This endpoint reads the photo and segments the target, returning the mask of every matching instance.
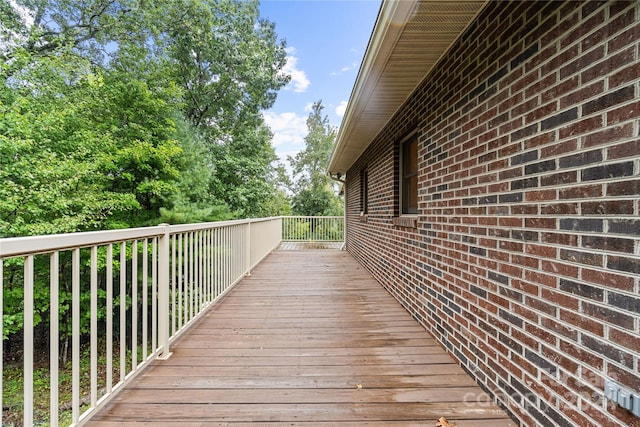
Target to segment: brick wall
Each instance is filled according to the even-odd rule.
[[[447,348],[468,372],[524,425],[588,426],[593,425],[640,425],[640,419],[603,398],[604,378],[611,378],[640,393],[640,143],[639,139],[640,97],[640,2],[490,2],[349,172],[347,178],[348,250]],[[419,139],[419,214],[416,224],[398,221],[398,141],[417,128]],[[369,186],[368,216],[360,216],[360,170],[368,168]]]

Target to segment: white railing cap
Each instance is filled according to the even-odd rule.
[[[5,258],[23,255],[47,253],[66,249],[75,248],[87,247],[135,239],[142,239],[162,235],[165,231],[166,226],[157,226],[153,227],[147,227],[113,230],[47,235],[23,237],[0,239],[0,258]]]

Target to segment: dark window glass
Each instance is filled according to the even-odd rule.
[[[401,182],[402,210],[402,214],[414,214],[418,213],[418,192],[417,179],[418,173],[417,137],[413,137],[402,144]]]

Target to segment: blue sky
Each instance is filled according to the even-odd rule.
[[[274,135],[273,144],[278,155],[284,161],[287,155],[294,155],[304,147],[304,138],[307,132],[306,122],[312,103],[321,99],[325,107],[323,111],[333,126],[339,127],[377,16],[381,0],[261,0],[261,16],[275,23],[278,37],[287,41],[288,59],[285,71],[292,76],[292,81],[279,92],[277,101],[271,109],[263,114]]]

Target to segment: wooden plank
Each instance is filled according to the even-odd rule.
[[[291,366],[296,364],[305,365],[360,365],[379,364],[383,365],[390,364],[425,364],[425,357],[433,355],[442,356],[442,350],[437,347],[423,347],[424,350],[417,354],[365,355],[346,355],[342,354],[330,355],[302,355],[298,354],[269,356],[260,354],[250,355],[245,354],[239,355],[237,353],[217,356],[215,361],[211,362],[211,352],[206,349],[180,349],[174,352],[175,359],[169,359],[164,363],[171,364],[176,360],[202,359],[202,361],[194,360],[196,364],[206,363],[217,366],[262,366],[266,365],[277,366]],[[292,353],[300,349],[290,349]],[[449,363],[451,359],[447,358],[445,363]]]
[[[246,376],[229,377],[219,376],[203,376],[199,375],[187,376],[174,376],[164,375],[144,376],[136,379],[135,387],[158,388],[164,388],[168,387],[176,389],[203,388],[211,389],[222,388],[250,388],[269,389],[292,388],[340,389],[345,388],[349,389],[356,388],[360,384],[367,388],[414,388],[475,386],[473,380],[467,375],[462,374],[458,374],[399,376],[366,375],[320,376],[282,376],[274,377],[260,376],[256,377]]]
[[[514,425],[509,419],[418,323],[360,266],[347,253],[336,251],[275,251],[230,293],[212,307],[179,339],[172,343],[173,355],[167,360],[154,362],[89,421],[89,425],[103,426],[124,425],[135,422],[155,425],[249,425],[266,422],[270,425],[322,426],[347,425],[386,426],[434,425],[442,415],[459,427],[505,427]]]
[[[122,421],[136,419],[143,420],[153,413],[153,419],[165,422],[174,420],[198,422],[253,422],[257,423],[278,422],[310,422],[321,419],[326,422],[350,422],[362,420],[383,421],[424,420],[433,420],[434,424],[441,417],[463,420],[492,419],[504,417],[504,413],[499,409],[476,405],[462,405],[450,402],[442,403],[403,403],[399,402],[387,403],[353,403],[303,404],[294,403],[280,404],[263,404],[258,402],[247,404],[213,403],[168,405],[156,403],[150,404],[140,404],[120,402],[114,402],[112,406],[120,415],[110,415],[111,420]],[[104,416],[97,415],[96,420],[104,419]]]
[[[447,357],[449,364],[393,365],[386,365],[382,366],[372,365],[348,365],[332,366],[322,365],[308,366],[304,365],[284,366],[247,366],[237,367],[195,364],[190,361],[186,363],[180,361],[169,364],[163,364],[163,369],[153,375],[186,377],[197,376],[221,376],[226,377],[230,376],[249,377],[268,377],[266,378],[293,376],[297,377],[314,376],[322,377],[327,376],[361,376],[373,373],[380,376],[405,376],[428,375],[452,365],[449,358]]]
[[[288,357],[311,357],[334,356],[378,356],[382,358],[394,356],[431,354],[434,353],[442,353],[442,349],[437,346],[412,346],[390,347],[360,347],[348,348],[342,347],[324,348],[320,347],[304,348],[297,347],[293,348],[280,348],[244,349],[239,353],[237,349],[231,348],[221,348],[217,347],[207,348],[189,348],[180,346],[179,348],[172,348],[173,356],[178,357],[182,355],[188,356],[192,355],[202,355],[206,357],[269,357],[273,358]]]
[[[105,421],[101,420],[92,422],[92,425],[99,427],[121,427],[146,425],[151,424],[155,427],[193,427],[195,423],[191,421],[173,420],[169,422],[155,421],[142,423],[138,421]],[[436,422],[432,420],[426,421],[369,421],[365,420],[361,421],[348,422],[348,426],[385,427],[417,427],[434,426]],[[516,425],[508,419],[502,418],[497,419],[469,420],[448,420],[454,423],[458,427],[513,427]],[[321,420],[310,422],[296,422],[294,427],[331,427],[337,424],[331,421],[325,422]],[[250,422],[236,422],[232,423],[220,423],[216,425],[226,425],[236,427],[255,427],[257,424]],[[291,427],[292,423],[270,422],[268,427]]]
[[[233,404],[248,403],[276,403],[281,404],[293,402],[300,403],[330,403],[353,402],[385,403],[392,402],[414,403],[421,402],[455,402],[464,401],[468,404],[476,404],[480,406],[490,402],[489,396],[484,393],[477,395],[475,387],[398,388],[372,389],[355,387],[350,389],[275,389],[267,393],[258,389],[185,389],[178,393],[171,389],[159,389],[150,394],[147,389],[133,388],[128,389],[119,394],[115,401],[123,403],[151,404],[155,403],[172,404],[224,402]]]

